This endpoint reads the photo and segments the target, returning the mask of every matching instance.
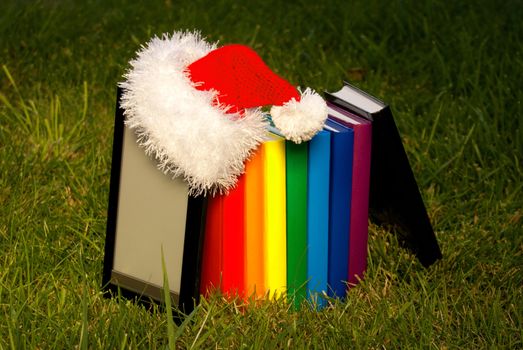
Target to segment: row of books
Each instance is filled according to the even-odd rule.
[[[363,276],[366,266],[368,226],[368,207],[372,126],[371,122],[333,104],[328,103],[329,116],[324,128],[309,142],[295,144],[273,134],[262,144],[254,155],[246,164],[246,171],[239,180],[237,186],[227,194],[210,198],[208,203],[200,289],[203,295],[216,288],[229,295],[252,296],[269,296],[292,295],[297,304],[309,296],[322,305],[323,299],[319,296],[344,297],[348,285],[353,285]]]
[[[135,134],[124,125],[124,112],[120,104],[121,88],[117,96],[104,263],[102,285],[106,296],[120,295],[144,301],[162,302],[166,296],[164,286],[168,286],[170,299],[184,314],[192,311],[201,294],[213,287],[243,295],[264,295],[268,289],[274,296],[286,292],[294,294],[298,302],[311,294],[325,292],[333,296],[343,296],[348,285],[355,284],[366,268],[368,216],[375,224],[383,225],[398,234],[400,242],[417,257],[423,266],[429,267],[442,256],[414,176],[389,106],[372,96],[347,83],[336,93],[325,93],[331,117],[323,131],[307,144],[294,145],[276,137],[264,143],[256,155],[248,162],[246,175],[240,179],[237,188],[225,197],[210,198],[189,196],[187,184],[181,178],[172,179],[157,171],[157,163],[138,147]]]

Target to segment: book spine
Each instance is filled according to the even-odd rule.
[[[245,289],[247,297],[253,296],[262,297],[265,293],[264,270],[264,187],[264,154],[262,145],[257,150],[250,159],[246,162],[245,179],[245,258],[244,262],[245,266]]]
[[[353,184],[352,180],[353,166],[353,156],[354,134],[349,128],[347,132],[331,133],[331,161],[330,184],[330,205],[329,228],[329,273],[328,277],[329,289],[329,295],[336,297],[344,297],[347,289],[348,271],[349,251],[349,237],[353,234],[350,230],[350,224],[352,219],[351,206],[351,195]]]
[[[329,108],[336,117],[332,117],[333,120],[345,126],[354,130],[354,150],[352,180],[352,198],[350,212],[351,213],[349,251],[349,257],[347,261],[348,269],[348,278],[349,286],[355,284],[362,278],[366,268],[367,256],[368,228],[369,192],[370,179],[372,131],[372,123],[341,108],[329,104]]]
[[[349,285],[353,285],[363,278],[367,263],[368,225],[369,192],[370,178],[371,147],[372,129],[371,124],[363,124],[361,125],[355,125],[354,150],[352,192],[351,218],[348,269],[348,279]]]
[[[286,189],[287,211],[287,285],[288,295],[293,296],[296,308],[306,299],[307,294],[306,290],[307,276],[307,171],[308,143],[296,144],[290,141],[286,141]]]
[[[222,196],[218,195],[208,199],[204,241],[203,246],[201,276],[200,291],[202,295],[207,295],[215,289],[221,287],[222,271],[222,232],[223,200]]]
[[[264,185],[264,194],[265,242],[264,249],[265,271],[265,287],[270,291],[270,297],[280,297],[286,290],[286,213],[285,166],[285,143],[283,139],[278,139],[265,142]]]
[[[245,175],[241,175],[238,179],[236,186],[230,190],[228,194],[223,196],[223,220],[222,233],[223,237],[222,258],[223,264],[222,287],[224,293],[231,296],[238,295],[241,297],[245,297],[244,284],[244,216]]]
[[[307,201],[308,205],[307,214],[307,238],[308,242],[307,259],[307,270],[308,280],[307,289],[309,296],[316,305],[321,307],[325,304],[325,300],[320,295],[327,293],[328,273],[328,258],[329,206],[330,160],[330,140],[331,134],[326,131],[320,131],[309,143],[308,166],[308,180]]]

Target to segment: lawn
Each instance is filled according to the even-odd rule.
[[[445,1],[299,1],[295,2],[175,1],[23,1],[5,0],[0,5],[0,348],[114,349],[119,348],[293,348],[523,348],[523,132],[522,128],[523,34],[523,7],[516,1],[449,2]],[[116,85],[136,52],[151,36],[183,29],[197,29],[212,42],[248,44],[256,50],[273,69],[296,85],[310,86],[319,91],[336,91],[346,79],[390,104],[444,256],[441,260],[427,270],[399,244],[394,233],[382,227],[370,225],[369,265],[365,280],[342,301],[333,299],[327,308],[317,313],[306,306],[296,312],[283,302],[268,302],[255,305],[226,301],[218,295],[202,301],[184,325],[174,326],[163,309],[148,310],[129,301],[103,298],[100,290],[107,211]]]

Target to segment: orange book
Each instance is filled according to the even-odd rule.
[[[249,297],[254,295],[260,297],[265,296],[264,269],[264,193],[263,188],[264,174],[264,167],[263,162],[264,156],[263,145],[260,146],[250,159],[246,162],[245,181],[245,239],[244,243],[245,251],[245,288],[246,296]]]

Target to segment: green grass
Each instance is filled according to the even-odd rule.
[[[175,344],[179,347],[222,348],[523,348],[523,188],[522,90],[523,72],[523,7],[516,1],[449,2],[445,1],[303,1],[293,4],[267,0],[258,4],[229,1],[153,1],[141,3],[120,0],[100,1],[6,1],[0,4],[0,348],[164,348]],[[218,295],[203,301],[188,321],[178,328],[167,321],[167,314],[158,308],[150,312],[130,302],[104,299],[100,291],[111,156],[115,87],[138,47],[154,34],[197,27],[212,41],[250,44],[274,70],[296,84],[334,92],[346,78],[391,104],[445,258],[426,271],[409,253],[400,248],[393,234],[371,225],[367,279],[351,291],[346,301],[332,301],[332,305],[319,313],[306,308],[296,312],[283,303],[264,303],[258,306],[225,301]]]

